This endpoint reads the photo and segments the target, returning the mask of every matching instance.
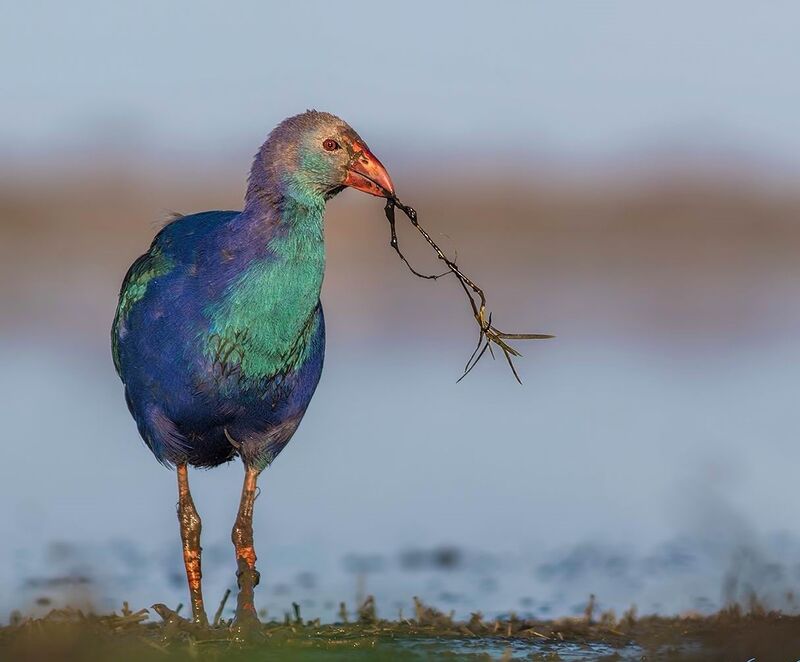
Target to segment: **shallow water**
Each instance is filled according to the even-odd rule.
[[[421,356],[342,346],[331,350],[322,384],[297,436],[261,481],[262,493],[256,507],[256,544],[264,583],[257,591],[258,605],[279,620],[298,601],[304,617],[334,620],[342,599],[352,612],[357,600],[374,593],[382,617],[410,612],[412,595],[464,618],[478,609],[488,616],[513,612],[543,617],[581,613],[591,592],[597,595],[598,608],[621,612],[635,602],[640,613],[709,612],[754,592],[770,605],[795,611],[790,592],[800,579],[800,548],[788,502],[800,451],[793,438],[795,361],[785,347],[704,358],[702,370],[688,357],[644,361],[635,351],[552,345],[528,351],[523,367],[526,387],[517,387],[499,365],[480,365],[473,380],[454,386],[462,347],[443,347],[439,354]],[[62,601],[90,602],[102,610],[117,608],[123,599],[138,607],[161,601],[174,605],[186,600],[174,508],[174,474],[159,468],[136,435],[111,366],[68,351],[44,354],[39,347],[18,343],[1,349],[0,399],[7,408],[3,462],[14,469],[0,485],[4,513],[0,519],[0,614],[19,607],[43,610]],[[204,521],[204,575],[209,612],[235,580],[229,536],[240,488],[241,468],[233,464],[190,475],[195,498]]]
[[[617,655],[613,660],[641,660],[644,650],[635,644],[619,648],[600,643],[583,643],[559,642],[541,643],[516,640],[501,640],[490,638],[475,638],[473,639],[437,639],[400,641],[390,648],[396,648],[401,651],[409,651],[429,656],[446,654],[448,659],[459,659],[459,656],[471,657],[483,654],[492,656],[492,659],[556,659],[568,662],[576,662],[584,660],[597,660],[603,656]]]

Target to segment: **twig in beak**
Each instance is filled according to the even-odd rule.
[[[502,351],[516,380],[522,383],[511,358],[522,355],[505,341],[514,340],[546,339],[554,337],[548,334],[526,333],[505,333],[493,326],[491,313],[486,313],[486,297],[482,289],[462,272],[454,260],[450,260],[433,240],[427,231],[419,224],[416,211],[411,207],[404,204],[396,197],[387,199],[384,211],[391,228],[391,237],[390,244],[413,274],[421,278],[435,280],[450,273],[455,275],[467,296],[475,319],[479,327],[479,339],[476,347],[466,364],[464,372],[458,381],[464,378],[482,358],[487,348],[494,358],[492,345],[499,347]],[[447,267],[447,271],[442,274],[434,275],[423,274],[414,269],[400,250],[397,239],[395,223],[395,207],[401,208],[412,224],[434,250],[439,260],[443,261]]]

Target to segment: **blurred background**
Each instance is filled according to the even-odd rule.
[[[800,359],[800,89],[797,83],[799,6],[793,2],[559,3],[405,2],[395,8],[376,3],[155,2],[109,3],[99,1],[3,3],[0,37],[0,407],[3,419],[0,500],[0,621],[13,609],[42,610],[67,602],[104,609],[186,601],[175,508],[175,476],[158,465],[138,437],[110,359],[109,332],[121,279],[169,213],[239,208],[252,156],[271,128],[284,117],[311,107],[332,111],[352,123],[391,172],[401,197],[418,209],[422,223],[485,289],[501,329],[556,333],[556,340],[522,346],[520,387],[502,363],[485,359],[463,383],[454,384],[474,344],[474,326],[456,282],[415,280],[390,249],[380,201],[348,190],[330,204],[326,220],[328,267],[323,296],[328,326],[327,370],[296,438],[263,477],[255,530],[262,580],[257,603],[278,619],[297,601],[306,616],[333,620],[343,599],[350,609],[371,592],[383,617],[410,612],[412,595],[456,613],[563,615],[582,610],[591,592],[602,607],[664,613],[711,610],[756,596],[770,606],[796,612],[793,593],[800,585],[800,523],[797,376]],[[238,503],[240,464],[192,474],[193,493],[204,523],[206,598],[210,608],[235,580],[229,533]],[[400,242],[419,267],[436,268],[420,238],[403,227]]]

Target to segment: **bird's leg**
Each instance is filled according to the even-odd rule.
[[[258,470],[247,466],[238,513],[232,532],[232,541],[234,545],[237,562],[238,596],[235,623],[240,626],[245,626],[258,624],[258,619],[254,605],[254,588],[259,584],[260,574],[255,568],[256,560],[253,538],[253,527],[252,522],[254,502],[256,497]]]
[[[207,617],[204,608],[201,584],[201,548],[200,544],[201,530],[201,520],[195,506],[189,489],[187,465],[183,463],[177,465],[178,487],[179,498],[178,505],[178,515],[183,551],[183,556],[190,593],[193,622],[204,627],[208,625]]]

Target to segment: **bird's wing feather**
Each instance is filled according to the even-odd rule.
[[[134,305],[145,297],[149,285],[154,279],[167,274],[180,264],[192,260],[197,251],[197,246],[211,233],[218,229],[221,223],[236,216],[239,212],[231,211],[211,211],[186,216],[174,214],[155,237],[148,252],[136,259],[128,270],[121,287],[118,305],[112,329],[112,352],[116,369],[121,377],[120,351],[121,333],[124,333],[127,316]]]
[[[119,296],[119,300],[112,328],[112,351],[115,367],[118,373],[121,374],[119,353],[120,333],[125,325],[126,319],[132,307],[145,296],[149,283],[154,279],[169,272],[173,265],[173,261],[160,250],[157,237],[149,251],[135,260],[129,269],[123,281]]]

